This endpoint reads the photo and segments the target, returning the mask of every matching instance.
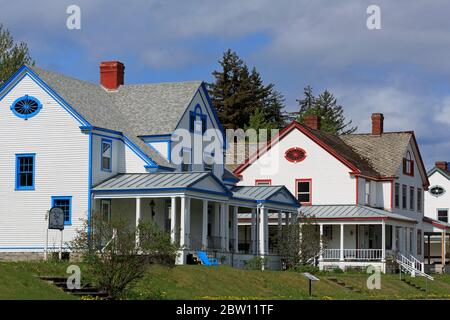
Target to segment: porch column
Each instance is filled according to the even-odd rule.
[[[395,251],[397,250],[396,245],[396,227],[393,225],[392,224],[391,233],[392,251],[396,252]]]
[[[171,210],[170,214],[171,226],[171,239],[172,243],[175,243],[177,239],[176,238],[176,215],[177,217],[176,210],[176,197],[171,197]]]
[[[214,236],[218,238],[221,236],[221,232],[220,228],[221,224],[220,215],[220,207],[218,203],[214,203]]]
[[[181,200],[181,205],[180,212],[181,210],[180,219],[180,247],[186,249],[189,247],[190,227],[189,221],[190,215],[189,216],[190,208],[190,198],[182,195]]]
[[[428,264],[431,264],[431,241],[430,236],[431,238],[430,234],[427,235],[428,243],[427,241],[428,257]]]
[[[319,257],[319,261],[323,261],[323,233],[324,235],[323,228],[323,224],[319,224],[320,234],[320,248]]]
[[[417,257],[417,230],[415,225],[412,229],[411,227],[412,233],[410,235],[412,239],[411,241],[412,247],[411,249],[413,256]]]
[[[441,258],[442,262],[442,266],[445,267],[446,246],[446,233],[445,229],[443,229],[441,237],[442,237],[441,246],[441,251],[442,255]]]
[[[279,240],[278,247],[281,242],[282,236],[282,211],[280,211],[282,210],[278,211],[278,242]]]
[[[203,200],[203,207],[202,226],[202,249],[205,250],[208,248],[208,241],[207,237],[208,227],[208,200]]]
[[[234,206],[233,209],[233,226],[234,244],[234,252],[237,253],[239,252],[238,247],[238,242],[239,244],[238,237],[239,237],[238,230],[238,206]]]
[[[285,215],[285,225],[288,226],[290,225],[290,212],[286,212]]]
[[[386,244],[386,233],[385,222],[383,219],[382,224],[382,249],[381,262],[385,262]]]
[[[226,204],[222,202],[220,204],[220,229],[221,245],[221,249],[224,250],[225,250],[226,243],[225,228],[226,223],[225,220]]]
[[[257,242],[258,240],[257,232],[258,228],[257,229],[257,224],[258,218],[257,220],[258,215],[258,211],[256,209],[252,208],[251,211],[251,250],[252,254],[256,255],[258,250]]]
[[[136,212],[135,216],[136,220],[136,228],[138,227],[141,219],[141,198],[137,197],[136,200],[136,206],[135,210]],[[137,229],[136,231],[136,246],[140,245],[139,244],[139,233]]]
[[[344,224],[340,224],[340,261],[344,261]]]
[[[230,232],[229,223],[229,207],[227,203],[225,203],[224,217],[225,221],[224,220],[225,232],[225,249],[228,253],[229,249]]]
[[[260,221],[259,228],[259,254],[262,256],[266,255],[268,250],[267,249],[267,236],[266,232],[267,218],[268,211],[263,207],[265,206],[261,206],[259,209],[259,216]]]

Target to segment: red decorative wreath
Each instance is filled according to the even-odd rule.
[[[306,157],[306,152],[302,148],[296,147],[295,147],[288,149],[285,153],[285,158],[289,161],[295,163],[297,163],[303,161]]]

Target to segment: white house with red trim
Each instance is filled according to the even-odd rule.
[[[320,131],[320,117],[310,116],[305,119],[306,125],[293,122],[285,128],[263,148],[234,170],[235,174],[240,177],[239,185],[283,185],[295,195],[302,206],[301,211],[316,218],[320,232],[323,237],[322,249],[319,259],[319,268],[343,268],[376,265],[386,271],[386,261],[390,258],[398,257],[398,251],[410,263],[423,271],[423,239],[424,191],[428,189],[429,184],[426,172],[415,136],[413,131],[395,132],[383,132],[384,115],[380,114],[372,114],[372,133],[362,134],[334,135]],[[240,238],[247,237],[252,232],[243,218],[240,222]],[[269,219],[270,224],[275,233],[277,218]]]
[[[430,182],[430,187],[428,191],[425,195],[425,215],[424,219],[425,233],[425,260],[430,267],[436,271],[440,271],[449,264],[449,250],[450,218],[449,214],[450,210],[450,172],[448,166],[448,162],[444,161],[437,161],[432,169],[428,173],[428,178]]]

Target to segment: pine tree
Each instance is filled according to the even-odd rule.
[[[347,123],[343,113],[344,111],[342,106],[337,103],[337,100],[332,93],[326,90],[317,97],[315,97],[311,87],[307,86],[304,90],[305,99],[297,100],[300,106],[299,110],[297,120],[302,123],[304,122],[304,117],[311,114],[321,116],[321,131],[334,134],[349,134],[356,131],[357,127],[351,126],[352,122],[350,119]]]
[[[250,117],[248,125],[246,125],[244,129],[254,129],[258,132],[261,129],[265,129],[269,130],[274,129],[276,128],[273,123],[267,122],[265,116],[263,112],[260,108],[257,108],[253,114]]]
[[[220,63],[222,70],[216,71],[212,73],[215,78],[215,82],[208,84],[209,92],[213,104],[218,112],[220,120],[224,128],[243,128],[248,127],[251,116],[259,109],[263,116],[265,123],[270,123],[274,126],[279,127],[284,125],[284,120],[282,112],[284,105],[284,99],[282,95],[274,89],[273,83],[265,86],[258,71],[253,67],[250,73],[247,65],[239,58],[237,54],[229,49],[224,53]]]
[[[27,45],[23,42],[15,43],[13,38],[9,31],[10,30],[5,29],[1,23],[0,26],[0,85],[6,81],[18,68],[24,64],[29,64],[33,65],[34,63],[29,53]]]

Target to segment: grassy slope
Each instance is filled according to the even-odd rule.
[[[240,270],[227,267],[221,267],[211,268],[199,266],[181,266],[173,268],[168,268],[160,266],[152,266],[146,278],[139,282],[135,289],[135,293],[141,293],[144,297],[156,297],[172,299],[272,299],[310,299],[308,292],[308,281],[299,274],[293,272]],[[381,290],[368,290],[366,284],[368,274],[348,273],[346,274],[335,274],[319,275],[320,281],[313,284],[313,298],[318,299],[421,299],[426,298],[427,294],[420,291],[400,281],[398,275],[382,275]],[[438,276],[434,282],[428,281],[428,298],[450,298],[450,276]],[[361,293],[355,293],[328,280],[329,277],[336,277],[362,291]],[[421,277],[412,280],[425,287],[425,282]]]
[[[75,299],[75,297],[65,293],[61,290],[37,278],[32,274],[38,274],[30,271],[31,264],[15,263],[0,263],[0,300],[13,299],[23,300],[28,299],[36,299],[51,300],[56,299],[60,300],[71,299]]]
[[[240,270],[229,267],[179,266],[172,268],[154,265],[150,267],[144,279],[140,280],[133,289],[130,298],[149,299],[310,299],[308,292],[308,281],[299,274],[293,272]],[[319,274],[320,281],[313,284],[313,299],[410,299],[439,298],[450,299],[450,275],[436,276],[436,281],[428,281],[428,295],[400,281],[398,275],[382,275],[381,290],[368,290],[366,286],[367,274],[356,273],[336,274]],[[68,264],[62,263],[0,263],[0,299],[69,299],[74,297],[63,292],[34,277],[33,275],[53,275],[66,276],[65,271]],[[329,277],[335,277],[361,290],[361,293],[355,293],[328,280]],[[410,280],[425,287],[425,282],[423,278],[415,278]],[[82,282],[86,277],[81,264],[82,276]]]

